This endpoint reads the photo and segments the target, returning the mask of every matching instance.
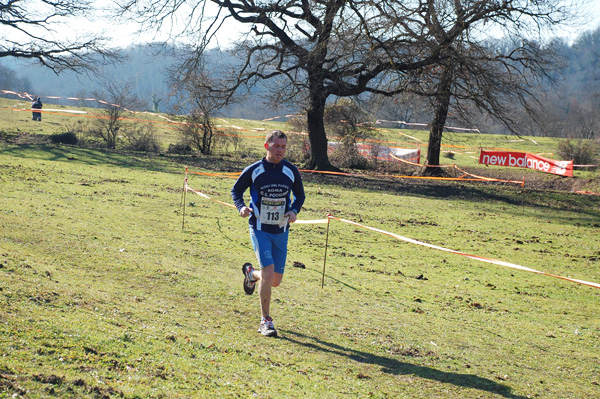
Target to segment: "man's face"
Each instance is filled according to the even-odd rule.
[[[284,158],[287,147],[287,140],[282,138],[274,138],[271,142],[263,144],[267,151],[266,160],[273,163],[277,164]]]

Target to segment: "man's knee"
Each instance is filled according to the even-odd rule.
[[[278,287],[280,284],[282,280],[283,276],[283,274],[275,272],[274,275],[272,286],[274,287]]]

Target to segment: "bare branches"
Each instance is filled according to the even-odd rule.
[[[35,59],[43,65],[57,72],[67,69],[76,71],[93,70],[97,64],[116,59],[115,53],[105,48],[102,38],[96,37],[81,38],[76,40],[58,38],[54,28],[59,26],[68,18],[85,16],[91,10],[90,1],[68,0],[11,0],[0,4],[0,26],[6,34],[0,42],[0,57],[14,57],[28,59]]]

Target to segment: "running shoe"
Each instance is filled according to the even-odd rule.
[[[249,295],[253,294],[253,293],[255,289],[256,280],[252,281],[251,278],[252,273],[254,270],[251,264],[247,262],[242,266],[242,270],[244,275],[244,282],[243,287],[246,294]]]
[[[267,318],[262,320],[261,319],[261,323],[259,327],[258,332],[262,334],[263,336],[272,337],[277,337],[277,332],[274,326],[273,319],[270,317]]]

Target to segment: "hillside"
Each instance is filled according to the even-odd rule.
[[[158,155],[35,143],[21,125],[16,133],[4,133],[0,149],[0,303],[0,396],[31,398],[162,398],[241,397],[321,398],[368,397],[381,398],[522,398],[593,397],[598,389],[599,289],[569,281],[501,266],[405,242],[333,219],[328,234],[324,224],[294,225],[283,285],[275,290],[272,310],[281,338],[267,340],[257,334],[258,299],[243,294],[240,266],[254,257],[247,238],[247,223],[228,207],[188,192],[184,200],[182,189],[185,168],[210,175],[189,175],[189,186],[225,203],[233,180],[218,173],[238,171],[260,151],[247,158],[221,155],[211,157]],[[307,197],[300,219],[315,220],[327,214],[445,248],[516,264],[558,276],[600,283],[599,197],[530,189],[517,185],[304,175]],[[476,143],[455,134],[452,145],[470,147]],[[185,230],[182,226],[182,199],[186,206]],[[52,127],[62,123],[45,117]],[[247,149],[258,139],[248,138]],[[41,126],[35,137],[46,135]],[[481,142],[495,139],[481,135]]]
[[[458,166],[459,170],[447,169],[449,176],[459,177],[465,171],[481,176],[499,179],[525,181],[524,188],[535,189],[600,192],[600,180],[597,168],[577,168],[572,179],[525,169],[482,165],[478,164],[479,148],[511,150],[539,154],[550,158],[559,159],[557,152],[562,139],[521,136],[521,137],[447,131],[444,135],[442,150],[442,164]],[[3,141],[21,143],[46,141],[50,135],[73,131],[84,141],[92,140],[86,132],[93,127],[93,121],[102,117],[100,109],[76,106],[72,100],[70,105],[47,103],[43,110],[44,119],[42,123],[31,122],[30,105],[28,101],[0,99],[0,131],[4,134]],[[290,127],[277,119],[263,121],[227,118],[220,118],[216,120],[218,131],[214,150],[215,155],[238,161],[247,157],[261,156],[255,152],[259,147],[266,131],[277,129],[291,131]],[[406,148],[419,148],[423,159],[427,150],[428,131],[420,130],[377,128],[373,137],[367,144]],[[130,113],[123,116],[131,121],[133,127],[147,125],[154,128],[162,153],[179,140],[178,125],[173,123],[168,115],[151,113]],[[376,170],[388,175],[416,175],[420,167],[382,162],[366,175],[374,174]],[[288,157],[295,162],[302,162],[303,139],[301,135],[292,135]],[[589,140],[591,148],[598,148],[594,141]],[[335,141],[336,137],[330,137],[330,141]]]

